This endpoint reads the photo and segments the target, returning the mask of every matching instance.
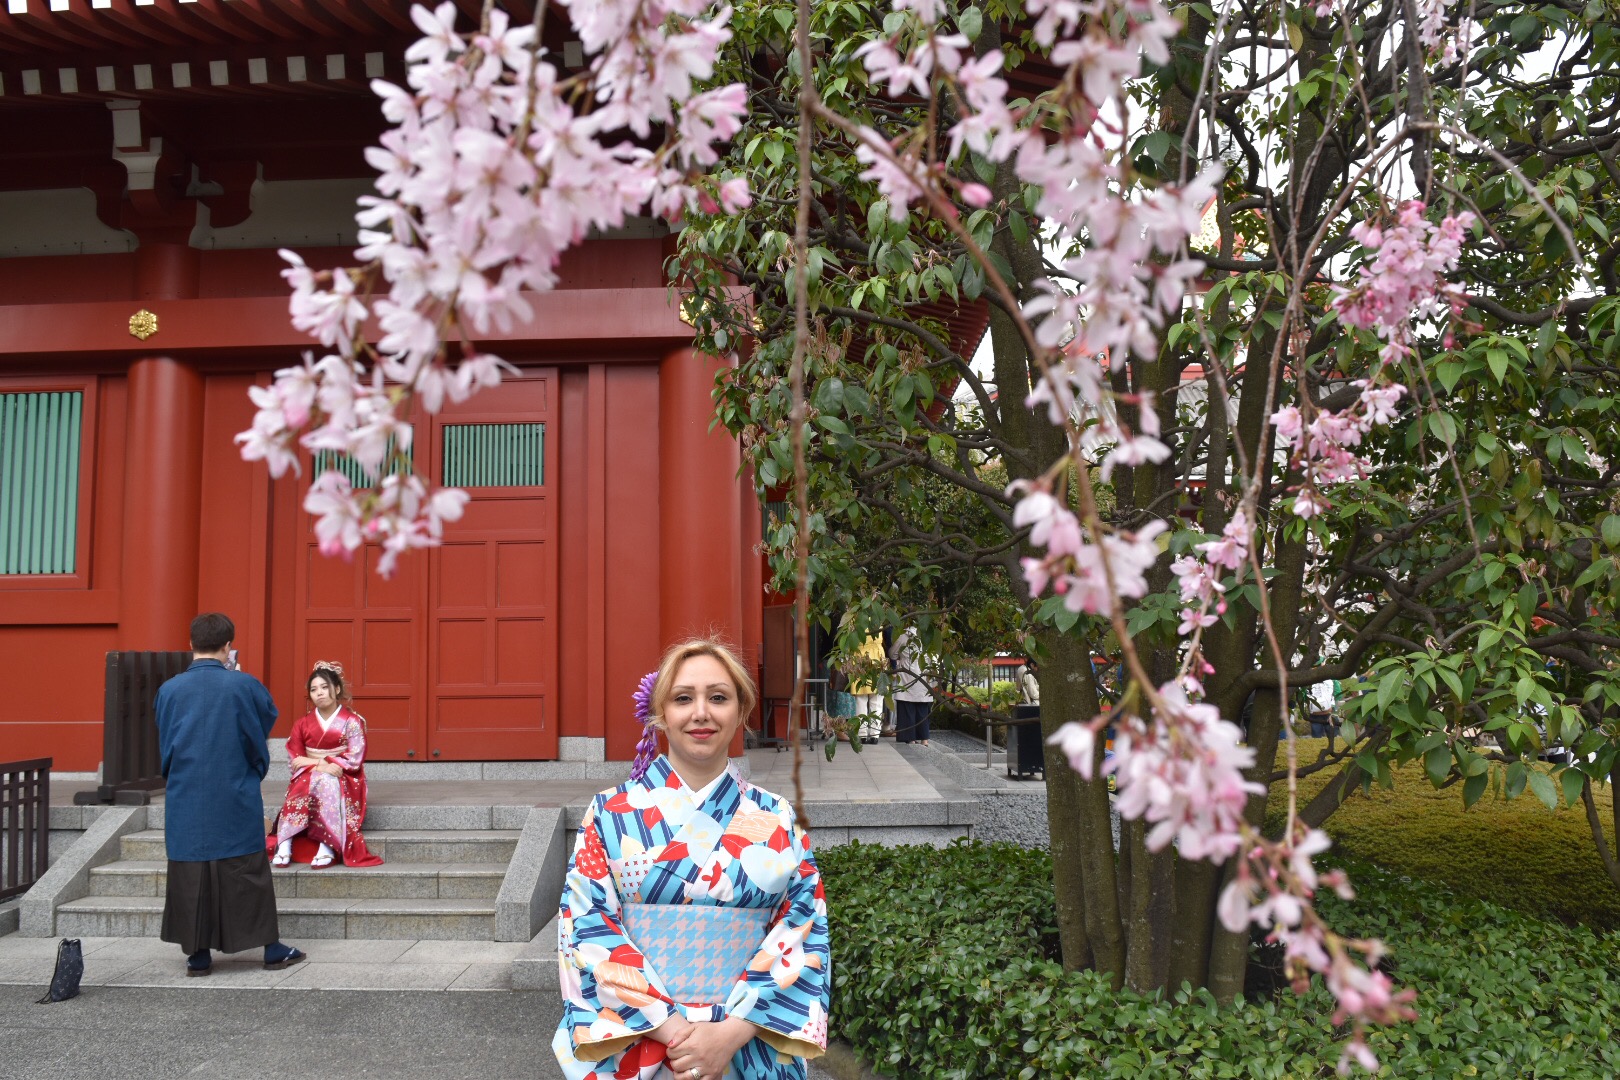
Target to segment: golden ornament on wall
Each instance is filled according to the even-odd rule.
[[[139,340],[144,341],[153,335],[158,331],[158,320],[155,314],[143,308],[129,318],[129,332]]]

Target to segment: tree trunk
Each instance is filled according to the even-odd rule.
[[[1285,663],[1290,663],[1298,630],[1306,551],[1302,540],[1282,542],[1277,552],[1276,573],[1270,585],[1270,608],[1274,630]],[[1219,1003],[1229,1004],[1243,993],[1250,937],[1247,929],[1235,935],[1217,922],[1213,926],[1213,939],[1210,950],[1208,985]],[[1256,692],[1248,739],[1256,754],[1256,763],[1245,776],[1266,786],[1274,766],[1279,737],[1287,710],[1287,703],[1275,688],[1264,688]],[[1257,829],[1263,822],[1268,796],[1267,792],[1250,797],[1244,816]],[[1275,664],[1269,641],[1260,641],[1262,664]],[[1230,877],[1223,873],[1223,884]]]
[[[1049,744],[1045,748],[1049,825],[1059,932],[1065,968],[1073,970],[1089,964],[1109,975],[1116,989],[1123,983],[1125,950],[1116,890],[1115,855],[1109,819],[1109,803],[1105,780],[1098,771],[1092,781],[1085,781],[1072,770],[1059,749]],[[1037,639],[1046,654],[1041,671],[1042,730],[1048,738],[1068,720],[1086,721],[1098,714],[1099,704],[1086,643],[1074,635],[1047,629]],[[1100,771],[1101,744],[1096,759]]]

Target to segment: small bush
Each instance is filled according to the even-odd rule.
[[[1606,931],[1620,928],[1620,893],[1602,866],[1581,804],[1551,811],[1528,790],[1512,801],[1489,794],[1465,811],[1460,786],[1435,790],[1418,761],[1391,770],[1395,786],[1386,790],[1375,783],[1367,794],[1357,790],[1327,821],[1324,828],[1345,853],[1374,862],[1389,869],[1536,916]],[[1268,827],[1275,835],[1286,809],[1286,785],[1274,785],[1268,810]],[[1300,780],[1300,805],[1304,805],[1334,774],[1329,769]],[[1316,760],[1326,741],[1301,739],[1298,754],[1301,765]],[[1605,825],[1611,822],[1612,789],[1594,790],[1594,798]],[[1613,851],[1613,828],[1606,832]]]
[[[848,845],[820,853],[833,931],[833,1031],[887,1075],[951,1080],[1052,1077],[1325,1078],[1333,1075],[1344,1033],[1330,1024],[1331,1000],[1319,984],[1302,999],[1291,993],[1219,1009],[1207,992],[1184,989],[1169,998],[1112,991],[1092,972],[1065,973],[1057,961],[1049,856],[1009,845],[963,842],[944,850]],[[1323,910],[1340,932],[1381,937],[1390,945],[1398,980],[1418,990],[1419,1021],[1371,1034],[1385,1076],[1403,1077],[1599,1077],[1620,1074],[1620,1049],[1612,1043],[1613,1019],[1620,1007],[1620,948],[1613,939],[1542,922],[1363,865],[1350,866],[1360,897],[1349,905],[1324,897]]]

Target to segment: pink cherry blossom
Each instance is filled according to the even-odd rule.
[[[413,8],[411,18],[424,36],[408,50],[405,86],[373,82],[389,127],[365,156],[378,171],[376,193],[359,201],[361,269],[313,272],[296,254],[285,252],[292,322],[335,353],[280,372],[271,388],[253,388],[254,424],[236,438],[245,459],[266,461],[275,476],[298,468],[299,449],[341,451],[375,477],[390,446],[408,448],[412,429],[401,419],[413,398],[430,412],[497,384],[510,365],[479,350],[451,365],[444,343],[517,326],[533,314],[525,293],[553,288],[561,253],[595,229],[614,228],[649,204],[672,218],[701,205],[709,212],[734,212],[750,203],[746,179],[711,181],[700,171],[719,162],[718,146],[736,135],[749,103],[740,83],[694,92],[695,83],[711,77],[719,48],[729,39],[729,10],[685,0],[646,5],[624,0],[561,3],[593,61],[585,75],[564,78],[537,44],[536,31],[493,9],[471,35],[458,31],[455,4]],[[383,476],[375,488],[355,490],[333,474],[317,480],[309,496],[323,550],[350,553],[367,540],[382,544],[385,573],[408,550],[437,543],[444,522],[459,516],[464,494],[430,490],[420,477]],[[380,331],[374,363],[364,364],[360,328],[373,316]],[[650,138],[654,124],[665,124],[662,147],[648,148],[620,131]],[[378,276],[387,285],[369,306],[358,298]]]

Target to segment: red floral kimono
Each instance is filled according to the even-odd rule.
[[[366,816],[367,786],[364,771],[366,743],[364,718],[346,706],[339,706],[339,714],[326,726],[314,710],[294,723],[286,747],[290,763],[300,757],[320,757],[343,768],[337,777],[308,766],[294,765],[288,792],[266,845],[272,855],[281,842],[302,836],[308,839],[293,843],[292,854],[296,861],[311,862],[320,843],[326,843],[346,866],[373,866],[384,861],[367,850],[360,828]]]

